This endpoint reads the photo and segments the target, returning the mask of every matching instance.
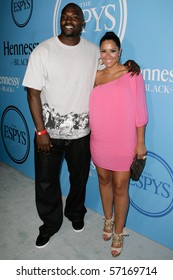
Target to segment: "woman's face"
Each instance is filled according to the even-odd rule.
[[[113,66],[117,63],[119,63],[119,58],[121,51],[113,40],[107,40],[103,41],[100,47],[100,54],[102,61],[105,65],[105,66],[109,68]]]

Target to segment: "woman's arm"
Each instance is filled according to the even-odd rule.
[[[144,125],[145,126],[137,127],[137,143],[135,149],[135,155],[137,155],[137,158],[140,159],[144,157],[146,155],[147,151],[145,145],[145,130],[146,126]]]

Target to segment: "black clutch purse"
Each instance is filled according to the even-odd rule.
[[[137,159],[137,157],[135,157],[131,165],[130,170],[130,174],[131,172],[130,178],[134,181],[138,181],[142,173],[146,163],[146,156],[144,156],[143,159]]]

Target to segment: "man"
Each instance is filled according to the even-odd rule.
[[[61,33],[59,36],[50,38],[39,45],[31,53],[23,84],[27,88],[29,105],[30,109],[36,129],[35,142],[35,175],[36,197],[36,204],[39,216],[44,223],[39,229],[39,234],[36,241],[36,246],[43,249],[48,243],[51,236],[58,232],[63,222],[63,208],[60,181],[60,175],[62,163],[65,158],[69,172],[70,190],[66,200],[64,212],[65,216],[71,221],[74,231],[79,232],[84,229],[84,216],[87,211],[84,204],[86,188],[90,165],[89,132],[90,134],[88,114],[89,106],[89,97],[93,86],[99,58],[99,51],[97,46],[81,37],[81,32],[85,25],[84,16],[81,8],[77,5],[73,3],[69,3],[63,8],[60,21]]]

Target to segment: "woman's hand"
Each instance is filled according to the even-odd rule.
[[[144,144],[137,144],[136,148],[135,149],[135,154],[137,157],[137,159],[144,159],[145,155],[146,157],[147,151],[147,150]]]

